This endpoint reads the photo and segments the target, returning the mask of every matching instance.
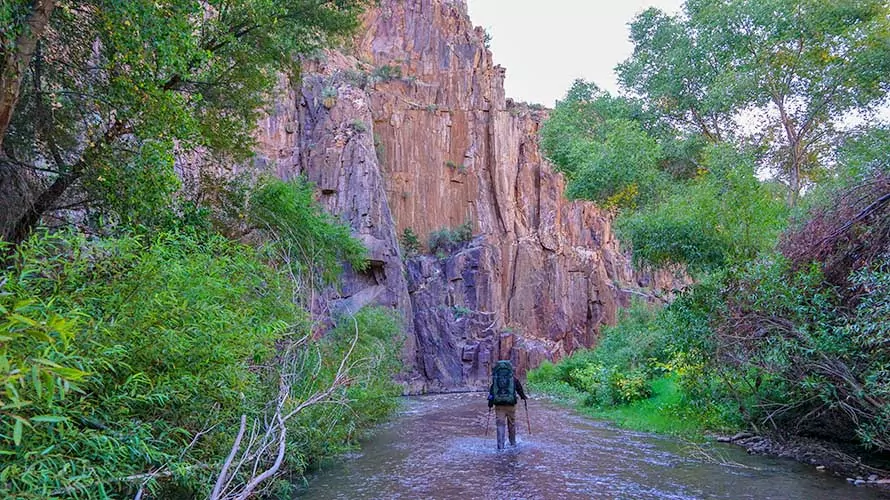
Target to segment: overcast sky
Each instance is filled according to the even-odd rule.
[[[613,93],[618,90],[613,68],[631,54],[633,48],[628,40],[628,24],[635,15],[649,7],[657,7],[674,15],[679,9],[683,0],[468,0],[470,17],[475,25],[484,27],[492,37],[491,48],[495,63],[506,67],[506,95],[520,101],[526,101],[552,106],[556,100],[563,97],[574,79],[581,78],[592,81]]]

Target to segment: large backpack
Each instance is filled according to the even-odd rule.
[[[515,405],[517,401],[516,396],[513,371],[512,365],[510,361],[502,360],[495,365],[492,371],[492,378],[491,393],[493,396],[493,404],[498,405]]]

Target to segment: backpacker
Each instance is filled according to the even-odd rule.
[[[492,371],[492,379],[491,394],[494,396],[492,400],[494,405],[515,405],[517,401],[514,382],[513,368],[510,361],[502,360],[497,363]]]

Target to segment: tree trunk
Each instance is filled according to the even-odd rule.
[[[16,38],[15,45],[11,50],[5,51],[5,58],[0,75],[0,155],[2,155],[3,142],[20,96],[21,86],[23,82],[26,70],[35,51],[38,41],[45,31],[55,4],[55,0],[34,0],[31,13],[28,17],[23,32]]]
[[[789,192],[788,203],[789,207],[793,208],[795,207],[799,197],[801,188],[800,169],[800,163],[797,158],[793,158],[789,174]]]
[[[42,216],[49,210],[71,185],[77,180],[78,176],[75,172],[68,172],[58,176],[49,187],[49,188],[42,192],[35,202],[21,215],[8,236],[7,241],[13,244],[10,248],[15,248],[27,238]]]

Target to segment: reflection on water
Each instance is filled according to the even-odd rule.
[[[300,498],[319,499],[573,499],[577,498],[656,499],[738,498],[767,499],[860,499],[887,498],[876,491],[850,486],[844,480],[814,471],[812,467],[785,460],[749,456],[737,447],[722,444],[707,448],[709,455],[732,466],[694,459],[689,445],[674,439],[622,430],[572,414],[568,410],[540,401],[529,401],[532,436],[527,431],[524,408],[518,407],[518,446],[500,452],[496,450],[493,418],[485,438],[487,410],[484,393],[407,398],[402,413],[363,445],[363,451],[316,475]]]

